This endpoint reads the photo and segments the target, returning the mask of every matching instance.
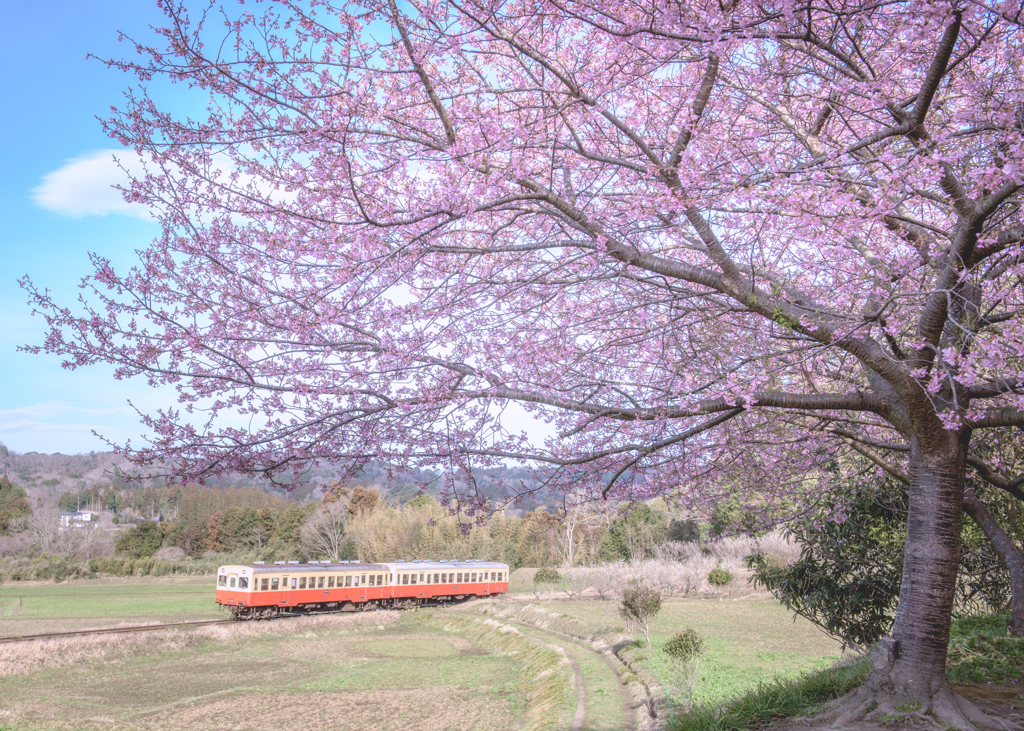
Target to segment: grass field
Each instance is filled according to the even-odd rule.
[[[514,656],[493,652],[442,623],[421,621],[428,613],[378,612],[135,635],[82,638],[42,643],[0,645],[0,730],[77,729],[145,726],[155,728],[310,728],[327,724],[350,729],[518,729],[524,725],[523,663]],[[653,651],[643,650],[650,668],[669,684],[668,661],[659,648],[674,633],[688,626],[697,629],[708,642],[695,699],[700,703],[719,703],[776,676],[788,677],[833,663],[839,656],[838,644],[770,599],[718,600],[668,599],[652,627]],[[210,577],[103,579],[55,584],[0,586],[0,636],[97,627],[219,618]],[[587,718],[607,720],[592,729],[612,731],[621,718],[622,701],[614,673],[580,645],[540,633],[536,639],[561,645],[576,657],[587,692]],[[540,601],[537,605],[605,628],[623,629],[614,601]]]
[[[778,677],[790,678],[810,670],[831,665],[840,658],[840,644],[802,618],[796,618],[773,599],[714,600],[700,599],[672,599],[663,602],[661,611],[652,624],[652,651],[645,651],[650,668],[668,685],[672,684],[669,660],[659,649],[673,634],[691,626],[704,637],[707,648],[700,665],[700,678],[695,688],[694,698],[697,703],[718,703],[756,687],[758,683]],[[538,603],[556,612],[583,619],[591,623],[623,631],[624,625],[613,601],[558,601]]]
[[[214,581],[212,577],[148,577],[127,579],[113,578],[55,584],[47,583],[0,585],[0,636],[8,636],[104,627],[127,623],[134,624],[172,622],[222,618],[226,615],[213,603]]]
[[[513,656],[490,653],[465,638],[428,627],[415,614],[383,612],[213,627],[197,631],[174,630],[166,636],[95,638],[93,658],[87,650],[78,660],[66,666],[4,676],[1,681],[0,725],[21,731],[44,729],[156,728],[161,729],[211,728],[370,729],[463,729],[467,731],[510,731],[519,727],[524,705],[518,691],[520,665]],[[118,643],[149,643],[120,654]]]

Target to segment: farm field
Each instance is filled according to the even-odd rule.
[[[141,728],[160,729],[320,729],[326,727],[353,729],[461,729],[465,731],[501,731],[519,728],[524,704],[519,692],[521,663],[513,656],[490,652],[465,637],[425,622],[427,613],[376,612],[224,626],[133,635],[53,640],[49,652],[72,657],[68,664],[0,676],[0,728],[17,730]],[[32,648],[0,645],[0,673],[34,663],[33,653],[47,653],[46,644]]]
[[[522,659],[480,645],[445,617],[472,617],[529,599],[521,595],[502,602],[480,601],[451,610],[363,613],[132,635],[92,637],[0,646],[0,728],[13,730],[116,728],[310,728],[332,722],[350,730],[387,728],[518,729],[526,727]],[[832,663],[840,656],[838,644],[804,620],[796,620],[772,599],[750,598],[738,600],[667,599],[651,630],[654,649],[645,662],[668,683],[668,664],[658,648],[676,631],[692,626],[704,636],[708,645],[695,700],[718,703],[776,675],[790,677]],[[0,635],[12,635],[97,627],[221,618],[223,614],[213,605],[210,576],[97,580],[0,587]],[[528,640],[560,647],[575,670],[577,723],[572,723],[572,708],[561,714],[564,728],[601,731],[630,727],[635,712],[613,668],[589,647],[556,632],[514,624]],[[536,606],[615,630],[624,628],[613,600],[535,601]]]
[[[225,614],[213,603],[213,577],[180,577],[107,578],[61,583],[37,582],[0,585],[0,636],[24,635],[136,624],[150,624],[226,618]]]

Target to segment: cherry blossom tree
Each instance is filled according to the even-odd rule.
[[[605,0],[373,0],[360,4],[283,0],[230,17],[168,0],[157,42],[137,41],[138,59],[110,63],[140,78],[106,128],[146,162],[125,196],[156,210],[163,231],[128,271],[97,255],[77,307],[24,279],[50,330],[36,350],[64,354],[68,367],[113,362],[118,379],[138,375],[177,388],[181,407],[142,415],[152,441],[119,447],[140,465],[169,465],[193,480],[228,471],[260,472],[285,482],[319,459],[448,466],[448,497],[471,511],[485,507],[473,490],[472,470],[512,459],[542,465],[546,487],[595,499],[642,499],[675,490],[692,502],[717,497],[716,486],[756,484],[760,501],[829,491],[821,467],[850,449],[910,483],[910,519],[899,613],[872,675],[841,721],[914,703],[941,723],[966,728],[992,721],[951,691],[944,672],[967,468],[1020,497],[1023,481],[971,446],[1002,429],[1024,425],[1021,186],[1024,181],[1024,89],[1020,0],[985,0],[612,2]],[[150,79],[166,79],[206,95],[206,115],[177,116],[146,90]],[[509,429],[510,404],[532,415],[552,437]]]

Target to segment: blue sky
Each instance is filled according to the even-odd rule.
[[[91,432],[95,430],[118,442],[137,437],[140,428],[128,400],[147,410],[170,403],[174,395],[151,390],[142,382],[117,382],[110,367],[95,366],[73,372],[62,369],[59,357],[16,353],[17,345],[42,342],[46,328],[40,317],[33,317],[16,279],[27,273],[38,285],[48,287],[69,303],[77,295],[76,284],[89,271],[88,252],[95,251],[124,265],[159,232],[145,212],[128,208],[110,187],[119,175],[110,160],[116,144],[105,136],[95,116],[107,116],[131,80],[127,76],[85,56],[90,52],[105,57],[122,57],[135,53],[130,44],[117,42],[118,29],[136,37],[148,38],[150,24],[159,24],[162,16],[154,0],[88,2],[49,0],[34,3],[0,0],[7,32],[0,48],[0,68],[5,68],[5,112],[0,118],[5,143],[0,154],[2,195],[0,199],[0,241],[4,265],[0,270],[0,294],[3,316],[0,334],[0,441],[18,451],[79,453],[107,449]]]
[[[31,316],[26,295],[16,281],[26,274],[40,287],[50,288],[61,303],[74,304],[82,277],[91,273],[88,252],[99,253],[123,270],[135,262],[135,251],[144,248],[160,231],[145,210],[129,207],[111,186],[122,178],[113,160],[117,145],[104,134],[96,117],[106,117],[134,79],[85,56],[91,52],[104,59],[134,56],[133,44],[118,41],[118,31],[145,42],[154,38],[149,25],[162,25],[163,17],[154,0],[107,0],[95,2],[0,0],[7,35],[0,47],[0,68],[5,68],[6,112],[0,116],[0,133],[8,142],[1,149],[0,244],[4,266],[0,267],[0,442],[17,451],[84,453],[109,449],[94,431],[115,443],[138,442],[143,432],[130,402],[145,413],[176,404],[173,389],[151,390],[143,380],[116,381],[111,366],[97,365],[73,371],[62,369],[60,356],[18,353],[17,346],[42,343],[46,332],[44,320]],[[511,404],[502,417],[514,431],[524,427],[543,435],[551,431]],[[174,88],[159,92],[160,105],[181,113],[187,92]]]

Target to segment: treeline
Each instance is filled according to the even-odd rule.
[[[7,475],[0,476],[0,535],[7,535],[18,526],[31,514],[31,506],[26,491],[20,487],[11,483]]]
[[[138,491],[172,488],[174,481],[161,477],[146,478],[137,468],[116,453],[106,452],[74,455],[13,452],[0,443],[0,473],[7,472],[23,486],[44,496],[48,504],[60,495],[62,511],[84,509],[122,514],[130,518],[168,516],[174,501],[162,501],[151,494],[139,496]],[[287,493],[269,481],[257,476],[238,474],[221,476],[204,486],[215,490],[254,488],[301,503],[316,497],[322,486],[341,482],[350,487],[376,488],[387,500],[404,503],[422,493],[437,497],[443,478],[439,471],[415,468],[400,468],[377,461],[369,461],[352,475],[349,463],[340,460],[335,463],[323,463],[306,473],[299,484]],[[474,490],[498,506],[525,488],[532,495],[518,507],[530,511],[541,505],[554,505],[555,497],[549,494],[531,471],[521,467],[501,467],[473,471]],[[457,480],[456,487],[465,488],[466,484]]]
[[[696,541],[698,536],[695,522],[673,519],[662,506],[639,504],[626,515],[612,516],[585,510],[554,512],[541,507],[523,515],[500,511],[481,523],[468,522],[465,516],[452,514],[432,497],[422,495],[402,505],[381,501],[376,491],[357,486],[331,489],[323,501],[300,505],[245,491],[192,490],[183,495],[178,519],[161,523],[145,521],[118,537],[116,555],[134,559],[153,557],[162,549],[179,548],[184,556],[196,558],[214,552],[241,552],[254,560],[357,560],[373,562],[423,558],[499,560],[513,566],[565,566],[650,558],[667,541]]]

